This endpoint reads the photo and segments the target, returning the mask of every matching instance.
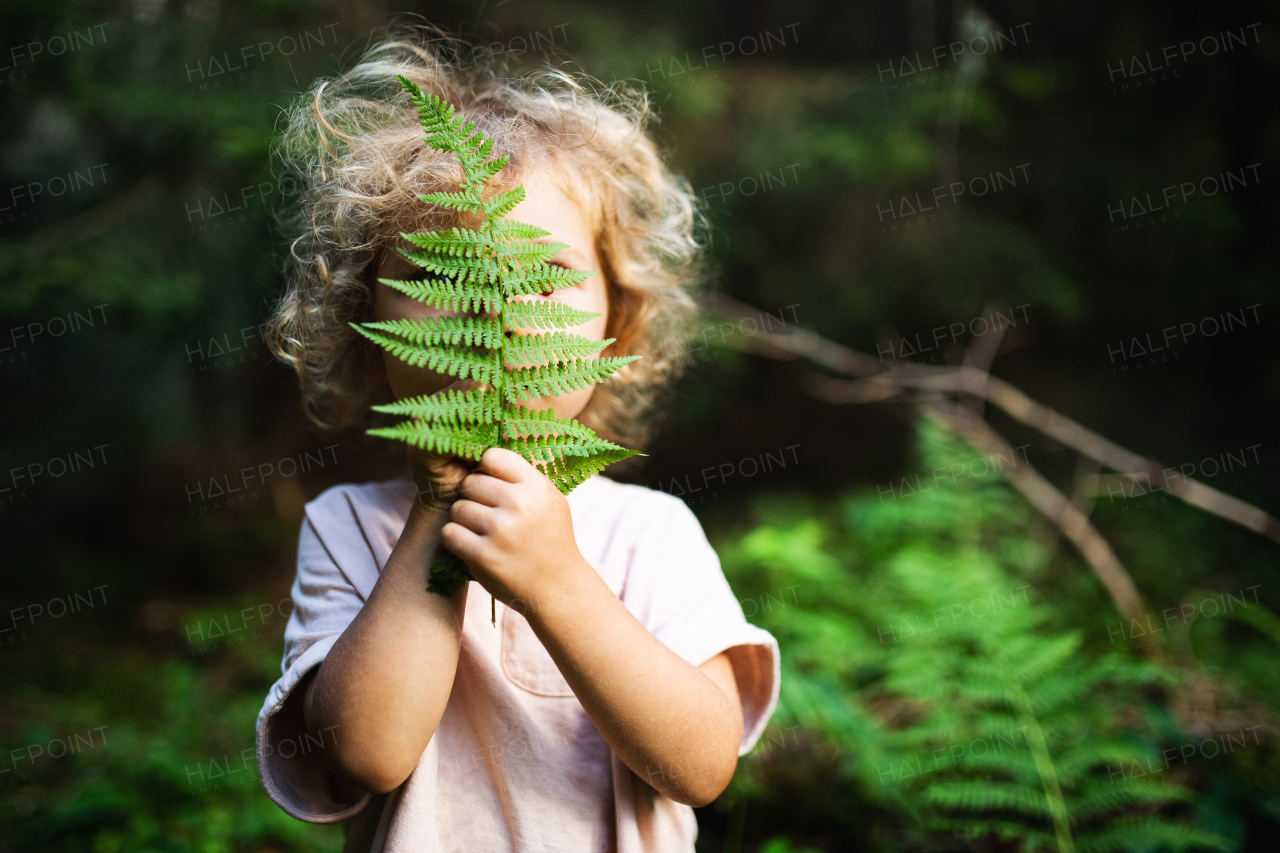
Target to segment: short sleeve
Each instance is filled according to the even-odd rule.
[[[296,689],[308,673],[320,663],[362,607],[363,598],[334,561],[317,534],[309,518],[304,518],[299,538],[297,572],[290,594],[295,607],[285,628],[282,677],[271,687],[257,721],[256,747],[260,779],[270,798],[292,817],[312,823],[333,823],[348,819],[363,809],[372,796],[343,784],[326,766],[322,750],[336,743],[337,732],[321,731],[318,739],[306,731],[302,710],[305,691]]]
[[[664,523],[652,529],[656,540],[645,561],[653,564],[640,570],[652,579],[652,602],[645,622],[654,636],[683,659],[697,667],[726,650],[735,672],[743,713],[743,736],[738,755],[747,754],[762,734],[778,703],[780,680],[780,651],[776,640],[768,631],[747,622],[742,608],[723,573],[718,556],[710,544],[696,516],[682,500],[664,494],[667,513]]]

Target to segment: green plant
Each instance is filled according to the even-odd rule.
[[[1214,845],[1213,837],[1154,814],[1155,807],[1192,799],[1193,791],[1130,772],[1134,767],[1152,767],[1152,752],[1128,737],[1119,722],[1125,710],[1141,708],[1140,688],[1169,680],[1171,675],[1134,658],[1113,654],[1092,661],[1081,653],[1079,632],[1043,632],[1045,609],[983,555],[959,553],[949,560],[924,550],[905,550],[894,569],[901,576],[902,603],[889,611],[892,625],[911,624],[909,613],[937,636],[900,637],[904,645],[886,661],[885,677],[872,692],[907,709],[908,725],[888,727],[884,735],[885,762],[874,768],[878,784],[890,780],[889,794],[927,829],[968,837],[995,836],[1018,843],[1024,849],[1059,851],[1145,849],[1158,844],[1183,849]]]
[[[490,386],[470,391],[447,390],[374,407],[378,411],[410,418],[394,426],[369,430],[370,434],[400,440],[435,452],[477,461],[491,446],[509,449],[538,464],[564,495],[611,463],[642,453],[601,439],[586,425],[521,405],[523,400],[589,387],[640,356],[598,357],[615,339],[596,340],[562,331],[516,335],[522,329],[562,330],[600,315],[545,300],[509,302],[514,297],[547,293],[578,284],[593,273],[554,267],[547,263],[566,245],[539,241],[550,233],[535,226],[504,218],[525,196],[523,185],[483,197],[486,184],[507,164],[508,156],[488,160],[494,142],[437,95],[425,95],[412,80],[396,75],[418,110],[427,146],[453,155],[465,174],[457,192],[436,192],[418,196],[422,201],[481,218],[481,226],[400,235],[417,249],[399,251],[424,271],[421,279],[380,281],[432,307],[473,314],[352,324],[358,331],[405,362]],[[429,590],[448,596],[471,577],[461,559],[445,550],[433,566]]]
[[[0,851],[7,853],[57,853],[147,851],[151,853],[240,853],[271,850],[281,853],[339,853],[343,840],[339,827],[308,824],[291,817],[267,797],[260,783],[255,750],[255,720],[266,692],[281,671],[279,630],[244,630],[236,643],[193,657],[182,615],[167,636],[153,634],[140,641],[123,637],[123,631],[81,624],[71,633],[50,630],[21,656],[7,658],[0,685],[9,706],[23,712],[0,714],[0,741],[7,768],[13,766],[11,748],[81,737],[59,757],[54,749],[20,764],[18,774],[0,773]],[[206,600],[203,616],[229,612],[234,621],[247,599]],[[51,682],[39,686],[40,672]]]
[[[783,778],[800,767],[831,766],[846,785],[820,807],[848,835],[851,798],[862,799],[894,816],[890,827],[871,830],[891,849],[930,849],[963,838],[980,850],[996,841],[1024,850],[1087,851],[1221,848],[1222,839],[1176,818],[1172,809],[1197,797],[1162,768],[1159,747],[1175,736],[1156,697],[1177,674],[1145,660],[1112,651],[1097,655],[1084,650],[1080,631],[1051,628],[1051,608],[1037,597],[1035,582],[1047,561],[1047,547],[1032,542],[1029,508],[994,474],[906,497],[877,495],[846,498],[831,511],[788,498],[765,502],[757,514],[770,520],[721,550],[724,565],[749,617],[775,635],[784,651],[780,705],[773,723],[784,730],[793,724],[808,733],[801,750],[767,748],[763,757]],[[919,436],[925,470],[942,471],[972,460],[974,452],[936,423],[925,421]],[[738,793],[764,797],[777,783],[759,778],[761,762],[750,762],[735,783]]]

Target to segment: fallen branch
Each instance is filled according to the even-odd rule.
[[[1135,585],[1105,538],[1088,519],[1084,512],[1031,465],[1017,460],[1015,449],[980,417],[959,406],[947,407],[937,403],[925,404],[925,411],[962,436],[976,448],[990,455],[1007,456],[1015,461],[1011,467],[1001,469],[1003,476],[1073,544],[1089,564],[1111,596],[1121,614],[1127,619],[1144,619],[1146,611]]]
[[[807,329],[794,327],[782,332],[761,330],[749,336],[732,336],[726,340],[742,351],[789,360],[803,357],[839,373],[863,378],[849,380],[815,377],[809,381],[809,392],[831,403],[867,403],[891,398],[911,390],[964,394],[984,400],[1014,418],[1114,471],[1160,479],[1166,491],[1203,510],[1240,525],[1280,543],[1280,521],[1264,511],[1191,478],[1168,473],[1177,471],[1129,450],[1035,400],[1007,382],[973,367],[935,367],[892,359],[881,360],[828,340]],[[708,299],[710,311],[735,319],[759,316],[759,311],[720,293]]]

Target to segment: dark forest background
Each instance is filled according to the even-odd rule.
[[[336,483],[394,477],[403,462],[398,448],[356,435],[320,436],[305,423],[292,373],[272,360],[257,331],[280,287],[283,249],[270,216],[289,197],[267,151],[280,110],[314,78],[350,67],[377,28],[395,19],[435,23],[519,68],[568,60],[605,82],[625,78],[652,91],[661,144],[707,205],[716,291],[857,351],[934,365],[959,364],[996,310],[1011,318],[990,372],[1113,441],[1270,513],[1280,511],[1275,427],[1280,395],[1275,326],[1276,3],[1243,2],[566,3],[218,2],[14,0],[0,8],[0,537],[0,850],[338,850],[341,830],[293,822],[265,797],[252,762],[253,722],[278,668],[303,504]],[[691,368],[647,460],[617,477],[681,495],[700,517],[749,618],[783,642],[783,699],[765,738],[720,801],[699,811],[699,850],[1000,849],[1261,849],[1280,829],[1278,541],[1159,493],[1078,493],[1082,469],[1072,449],[992,410],[988,419],[1047,478],[1086,507],[1164,630],[1147,632],[1123,619],[1084,559],[969,444],[908,399],[843,406],[810,394],[813,365],[752,350],[754,327],[709,316]],[[960,601],[965,612],[940,637],[907,641],[909,627]],[[910,485],[958,463],[965,472],[926,497]],[[239,493],[217,496],[217,483],[251,466],[261,477]],[[979,617],[970,603],[986,598],[1000,614]]]

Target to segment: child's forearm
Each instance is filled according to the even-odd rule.
[[[561,593],[531,599],[528,620],[598,729],[619,757],[643,780],[668,797],[693,806],[703,806],[717,798],[733,776],[742,735],[742,717],[725,693],[711,678],[666,647],[630,613],[593,568],[587,563],[569,570],[564,582],[554,584]]]
[[[415,502],[403,531],[365,605],[340,636],[307,686],[303,715],[312,734],[337,726],[336,744],[324,754],[329,767],[344,781],[375,794],[393,790],[410,775],[440,721],[452,689],[459,653],[461,629],[467,594],[467,584],[449,598],[426,591],[431,561],[438,555],[439,530],[448,519],[447,511],[431,509]]]

